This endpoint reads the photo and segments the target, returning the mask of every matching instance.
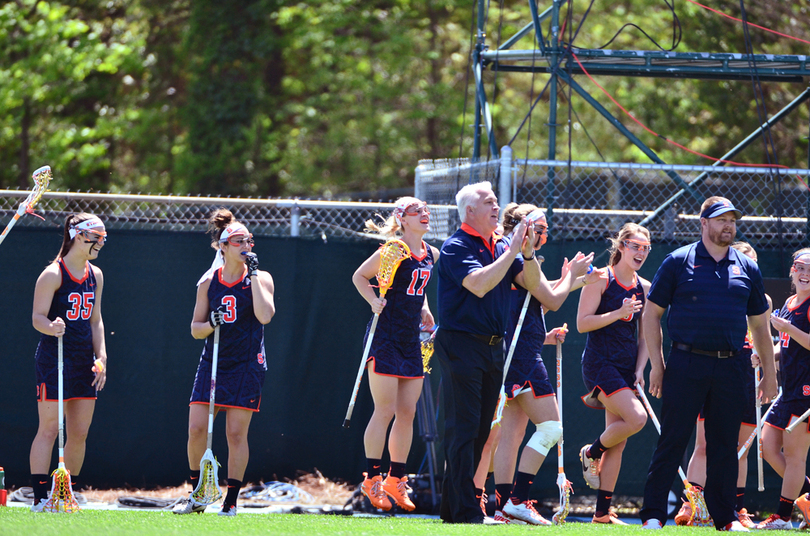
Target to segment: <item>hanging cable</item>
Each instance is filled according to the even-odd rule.
[[[674,5],[674,0],[671,5],[667,0],[664,0],[665,5],[669,8],[673,16],[673,21],[672,26],[673,30],[672,39],[672,45],[670,48],[666,49],[662,46],[653,38],[637,25],[632,23],[626,23],[620,28],[608,42],[597,48],[599,49],[603,49],[610,45],[627,27],[633,27],[637,29],[659,49],[666,52],[673,51],[680,43],[682,36],[682,30],[680,20],[677,14]]]

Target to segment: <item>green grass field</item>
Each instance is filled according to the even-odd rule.
[[[560,527],[445,525],[438,520],[401,517],[385,517],[371,518],[328,515],[264,514],[241,514],[234,518],[225,518],[211,514],[178,516],[168,512],[85,510],[75,514],[33,514],[26,508],[0,508],[0,535],[28,536],[163,535],[261,535],[376,536],[418,536],[438,535],[445,536],[479,534],[518,535],[536,531],[563,533],[567,536],[623,534],[629,531],[641,533],[640,524],[626,527],[593,525],[585,523],[568,523]],[[679,527],[669,525],[656,534],[663,536],[676,533],[681,536],[697,534],[709,535],[715,529],[705,528]]]

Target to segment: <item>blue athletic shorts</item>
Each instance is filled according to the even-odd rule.
[[[544,397],[554,395],[555,391],[554,387],[549,379],[546,367],[541,359],[527,359],[519,360],[513,359],[510,364],[505,383],[504,383],[507,399],[511,400],[518,394],[522,393],[529,386],[535,398]]]
[[[265,371],[262,365],[256,360],[251,360],[217,371],[215,401],[216,408],[226,409],[229,407],[259,411],[262,389],[265,377]],[[210,400],[211,380],[211,361],[201,360],[198,367],[191,397],[190,404],[208,404]]]
[[[91,385],[95,378],[92,368],[92,361],[88,366],[86,363],[78,366],[65,360],[64,364],[63,377],[63,400],[84,399],[97,399],[95,387]],[[37,401],[43,401],[47,400],[54,401],[58,400],[58,366],[53,364],[43,364],[37,359],[36,364],[37,394]]]
[[[371,346],[368,359],[373,372],[380,375],[412,379],[424,377],[424,369],[421,352],[421,346],[418,340],[412,343],[405,343],[381,339],[375,337]]]
[[[786,429],[791,423],[791,422],[799,417],[810,408],[810,401],[799,400],[787,401],[780,399],[773,406],[766,420],[769,425],[775,428],[782,430]],[[794,431],[803,430],[810,433],[810,425],[806,419],[805,422],[797,427]]]
[[[634,390],[635,374],[635,370],[619,368],[612,364],[608,363],[594,363],[589,360],[584,360],[582,364],[582,373],[583,381],[587,390],[587,394],[581,398],[586,405],[599,409],[605,408],[597,398],[600,391],[609,397],[621,390],[626,389]]]

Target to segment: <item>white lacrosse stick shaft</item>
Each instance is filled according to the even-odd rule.
[[[558,468],[557,483],[559,490],[559,508],[552,518],[555,524],[560,524],[564,523],[568,508],[567,500],[568,494],[568,482],[564,470],[564,463],[563,450],[564,442],[562,432],[557,444],[558,462]],[[562,344],[558,339],[556,344],[557,370],[557,398],[560,423],[563,423],[562,378]]]
[[[810,408],[805,412],[799,418],[792,422],[790,424],[785,430],[790,433],[802,422],[806,420],[810,415]]]
[[[64,457],[64,382],[63,377],[64,373],[63,340],[63,336],[57,337],[58,343],[58,404],[59,448],[58,452],[59,458],[59,469],[65,468]]]
[[[212,445],[214,421],[215,406],[216,381],[218,362],[218,358],[220,331],[220,327],[218,324],[214,329],[214,337],[212,357],[211,387],[210,391],[209,402],[208,434],[207,441],[207,450],[212,451]]]
[[[503,376],[498,404],[496,411],[496,415],[492,423],[492,427],[500,423],[506,402],[505,382],[511,362],[522,327],[529,304],[532,297],[531,293],[526,289],[526,296],[518,319],[513,337],[508,351],[506,360],[504,365]]]
[[[751,445],[757,436],[757,430],[754,430],[748,438],[738,450],[738,459],[741,459],[747,450]],[[760,422],[763,423],[766,421],[774,405],[781,396],[782,392],[780,387],[779,393],[761,419]]]
[[[640,396],[647,412],[654,425],[660,436],[661,432],[661,428],[660,424],[648,399],[642,387],[638,384],[636,384],[636,389]],[[679,464],[678,469],[679,475],[684,483],[688,482],[686,475],[683,470]]]
[[[757,366],[755,372],[754,393],[756,404],[756,424],[757,458],[758,492],[764,491],[764,477],[763,464],[762,441],[761,399],[759,396],[759,388],[761,381],[760,377],[761,371],[761,367]]]
[[[358,372],[350,400],[350,402],[343,424],[343,428],[349,428],[351,419],[365,368],[370,349],[379,318],[379,314],[375,312],[371,325]]]

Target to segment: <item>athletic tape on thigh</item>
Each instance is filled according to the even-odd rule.
[[[557,444],[563,432],[561,421],[546,421],[536,425],[536,430],[526,445],[544,456],[545,456],[553,446]]]

